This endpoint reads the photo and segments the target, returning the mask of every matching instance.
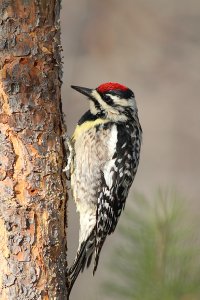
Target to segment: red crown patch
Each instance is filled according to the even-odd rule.
[[[129,89],[125,86],[118,83],[109,82],[107,83],[101,84],[101,85],[97,87],[97,91],[101,93],[103,93],[113,90],[118,90],[125,91]]]

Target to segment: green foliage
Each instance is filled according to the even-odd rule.
[[[125,215],[119,227],[120,243],[115,249],[110,260],[108,274],[103,285],[103,290],[105,295],[109,295],[109,299],[132,300],[195,300],[200,299],[200,262],[199,258],[200,250],[199,243],[194,229],[191,225],[191,221],[185,209],[184,201],[174,193],[164,193],[159,191],[155,199],[149,201],[141,195],[137,194],[134,198],[134,204],[130,207],[127,206],[124,213]]]

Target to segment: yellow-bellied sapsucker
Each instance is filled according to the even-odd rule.
[[[83,115],[79,121],[71,140],[70,144],[71,184],[72,192],[80,218],[79,246],[76,257],[72,266],[69,270],[70,291],[80,271],[89,266],[94,253],[94,262],[93,275],[97,268],[100,252],[107,236],[114,232],[116,226],[121,212],[124,207],[127,196],[137,170],[139,161],[142,136],[142,131],[138,117],[138,112],[135,99],[134,94],[131,90],[121,84],[109,82],[101,85],[95,89],[73,86],[72,88],[88,97],[90,109]]]

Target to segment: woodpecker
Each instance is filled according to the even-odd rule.
[[[76,257],[72,266],[69,270],[69,277],[70,291],[78,275],[85,267],[89,267],[94,253],[94,258],[93,275],[97,268],[101,250],[107,236],[114,232],[116,226],[121,213],[125,206],[125,202],[130,188],[138,168],[142,136],[142,131],[138,116],[138,111],[133,91],[125,86],[118,83],[108,82],[101,85],[94,89],[76,86],[70,86],[75,90],[86,96],[89,101],[89,109],[80,119],[69,144],[71,158],[66,170],[70,167],[72,196],[75,201],[80,217],[79,245]]]

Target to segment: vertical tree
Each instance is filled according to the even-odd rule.
[[[0,77],[0,231],[0,299],[66,299],[67,292],[66,287],[66,188],[65,177],[62,171],[64,151],[62,138],[63,126],[62,110],[60,97],[61,77],[60,38],[60,26],[59,22],[60,8],[60,0],[0,0]]]

